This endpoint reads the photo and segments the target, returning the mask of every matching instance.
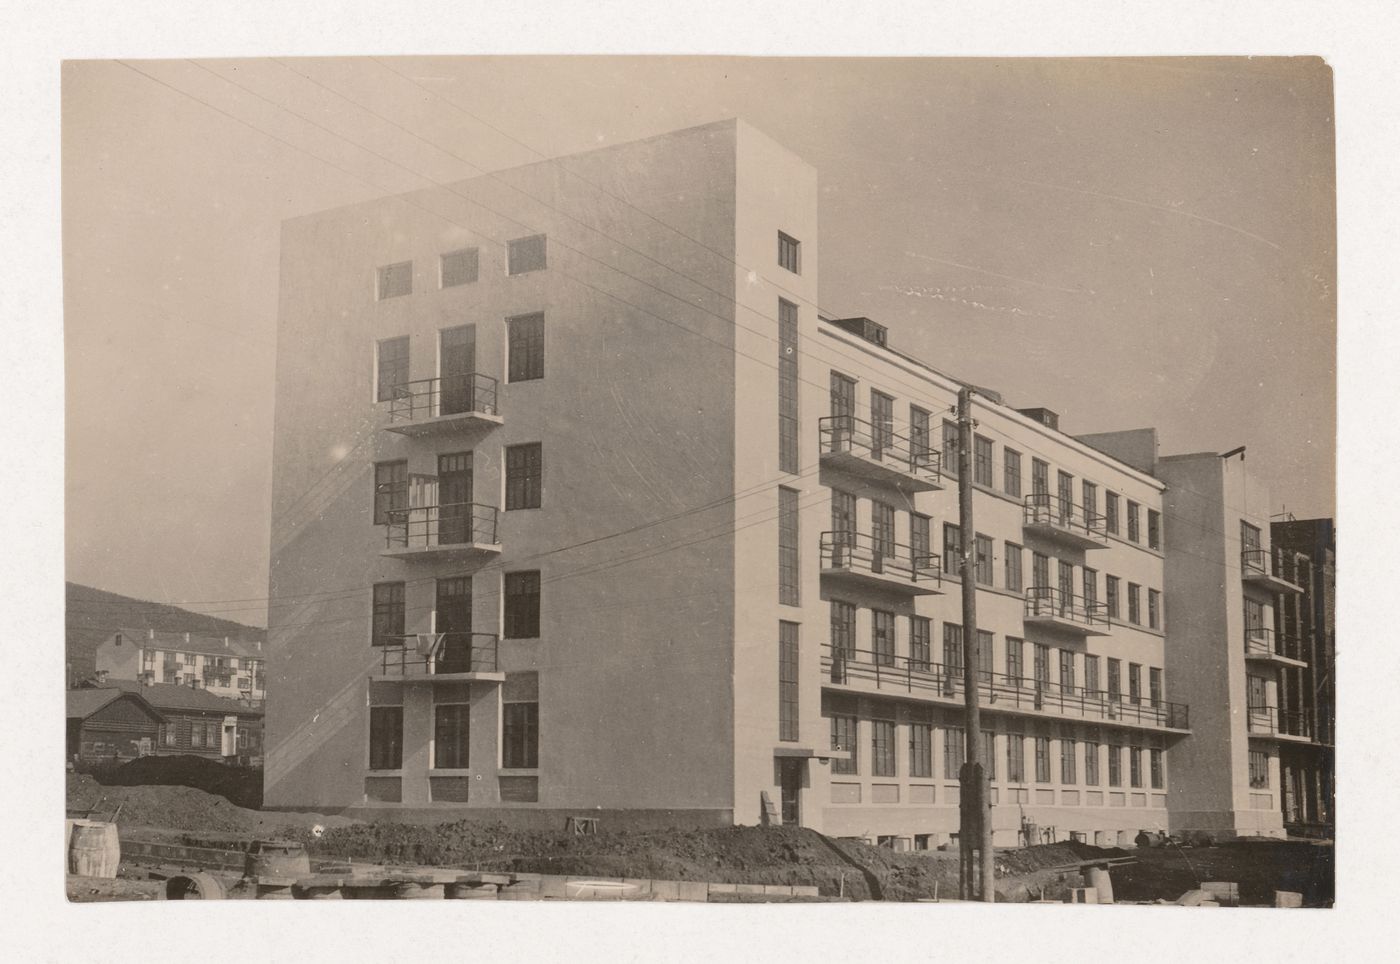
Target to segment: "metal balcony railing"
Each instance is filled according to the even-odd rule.
[[[1042,712],[1061,717],[1175,729],[1190,729],[1188,705],[1149,698],[1126,699],[1120,694],[1060,686],[1054,683],[982,670],[977,673],[979,700],[986,711]],[[963,669],[883,651],[852,649],[826,644],[823,654],[823,672],[831,685],[905,693],[926,698],[962,701],[964,692]]]
[[[1024,605],[1024,619],[1052,619],[1067,622],[1096,632],[1108,630],[1111,625],[1105,602],[1089,602],[1080,597],[1066,594],[1056,587],[1042,586],[1032,586],[1027,589]]]
[[[410,422],[447,416],[473,414],[492,416],[498,413],[497,382],[495,378],[480,373],[463,373],[401,383],[394,387],[388,414],[391,422]]]
[[[1301,592],[1303,587],[1297,583],[1298,575],[1296,561],[1291,555],[1282,553],[1276,549],[1272,550],[1255,547],[1243,549],[1241,555],[1241,566],[1243,578],[1278,592]]]
[[[1245,634],[1245,651],[1247,655],[1253,656],[1268,657],[1275,654],[1274,630],[1264,627],[1246,627]]]
[[[915,551],[909,547],[862,533],[839,531],[821,533],[821,562],[823,570],[866,577],[897,583],[901,581],[936,588],[941,584],[941,562],[939,557],[926,550]]]
[[[941,454],[930,447],[927,439],[913,440],[906,435],[894,431],[893,426],[859,419],[852,415],[825,416],[819,420],[820,448],[822,456],[850,456],[894,469],[909,476],[911,481],[930,488],[941,488]]]
[[[1102,548],[1108,545],[1106,519],[1104,515],[1087,513],[1083,507],[1049,493],[1032,493],[1024,497],[1023,512],[1023,527],[1035,529],[1048,537],[1065,539],[1082,548]]]
[[[1312,717],[1308,711],[1281,711],[1278,707],[1264,706],[1249,706],[1247,710],[1248,731],[1252,734],[1293,737],[1307,739],[1311,739],[1313,734]]]
[[[425,506],[387,510],[388,521],[385,525],[386,549],[428,548],[472,544],[497,545],[497,511],[496,507],[472,503],[450,503],[442,505]]]
[[[498,636],[494,634],[455,632],[448,632],[432,656],[421,655],[416,646],[410,643],[382,647],[380,667],[381,675],[412,678],[461,673],[498,673]]]
[[[206,683],[213,682],[223,686],[229,685],[234,674],[230,669],[208,668],[204,668],[202,675]]]

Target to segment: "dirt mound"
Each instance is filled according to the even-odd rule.
[[[136,759],[112,770],[93,773],[100,783],[116,786],[182,786],[194,788],[223,797],[235,805],[247,809],[259,809],[262,804],[262,770],[258,768],[237,767],[196,755],[176,755],[172,756],[149,756]]]
[[[1301,892],[1306,907],[1330,906],[1334,899],[1334,852],[1331,846],[1299,841],[1260,840],[1250,841],[1239,840],[1208,848],[1168,847],[1136,850],[1137,864],[1112,869],[1115,896],[1125,900],[1175,900],[1204,881],[1222,881],[1238,883],[1241,903],[1248,906],[1272,906],[1274,890]]]

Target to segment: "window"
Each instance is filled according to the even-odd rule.
[[[408,493],[407,460],[402,461],[384,462],[375,464],[375,486],[373,512],[373,523],[377,525],[389,524],[392,520],[390,515],[408,508]]]
[[[990,683],[992,678],[993,666],[994,635],[991,631],[983,630],[977,630],[977,637],[978,650],[977,655],[977,665],[979,677],[982,681]]]
[[[441,703],[434,706],[434,737],[433,768],[438,769],[464,769],[469,767],[469,705],[464,703]]]
[[[407,295],[412,292],[413,269],[413,261],[406,261],[379,267],[377,271],[377,299],[382,300]]]
[[[954,726],[944,727],[944,778],[949,780],[958,779],[960,775],[960,768],[965,759],[966,754],[963,728]]]
[[[1165,785],[1163,762],[1163,750],[1152,747],[1149,751],[1150,775],[1150,784],[1153,789],[1163,789]]]
[[[873,389],[870,395],[871,429],[872,433],[871,454],[877,460],[882,459],[893,443],[893,398]]]
[[[931,663],[931,621],[929,617],[915,616],[910,616],[910,653],[909,660],[911,669],[929,671]]]
[[[1108,575],[1105,580],[1107,615],[1114,620],[1120,618],[1119,592],[1119,577]]]
[[[872,646],[874,662],[878,665],[893,666],[895,661],[895,647],[894,632],[895,618],[893,613],[872,608]]]
[[[507,318],[508,346],[508,381],[513,383],[544,378],[545,339],[544,334],[545,319],[542,312]]]
[[[1261,544],[1261,530],[1257,527],[1241,520],[1241,538],[1242,548],[1246,551],[1259,549]]]
[[[1075,663],[1073,651],[1062,649],[1059,652],[1059,682],[1061,693],[1072,695],[1075,691]]]
[[[1011,732],[1007,736],[1007,780],[1016,783],[1025,782],[1024,739],[1023,734]]]
[[[923,409],[910,405],[910,449],[911,461],[914,467],[928,467],[931,463],[931,445],[929,431],[929,413]]]
[[[977,583],[989,586],[993,585],[993,538],[978,533],[975,537],[975,579]]]
[[[974,483],[990,487],[993,483],[993,444],[990,439],[980,436],[974,436]]]
[[[916,569],[920,567],[931,567],[934,560],[931,551],[931,521],[929,517],[915,513],[910,513],[910,535],[911,563]]]
[[[1127,536],[1128,540],[1135,543],[1140,541],[1140,532],[1139,505],[1129,499],[1126,504],[1127,526]]]
[[[779,740],[790,742],[798,740],[799,705],[798,676],[799,654],[799,626],[795,622],[779,621]]]
[[[835,546],[852,547],[855,542],[857,501],[855,495],[836,489],[831,489],[831,502],[833,542]],[[846,565],[846,560],[838,559],[839,565]]]
[[[502,762],[505,769],[537,769],[539,765],[539,691],[538,674],[534,672],[508,673],[502,692]]]
[[[955,422],[944,420],[942,424],[942,444],[941,463],[943,473],[952,476],[957,476],[960,470],[959,451],[959,428]]]
[[[1073,785],[1077,783],[1076,763],[1077,745],[1075,740],[1062,737],[1060,741],[1060,750],[1061,766],[1060,783],[1066,785]]]
[[[1161,668],[1153,667],[1149,667],[1149,696],[1150,704],[1155,708],[1161,705],[1163,698],[1163,672]]]
[[[370,754],[369,769],[374,770],[397,770],[402,768],[402,741],[403,711],[401,706],[375,706],[370,708]]]
[[[1128,585],[1128,620],[1131,624],[1138,625],[1141,623],[1140,601],[1140,587],[1136,584],[1130,582]]]
[[[198,721],[194,721],[191,725],[191,746],[194,748],[204,748],[204,728],[202,722]]]
[[[962,626],[945,622],[943,634],[943,662],[944,672],[952,677],[960,676],[964,668]]]
[[[1101,695],[1099,669],[1099,656],[1086,654],[1084,672],[1084,691],[1086,696],[1095,697]]]
[[[1156,629],[1160,628],[1160,591],[1153,589],[1149,589],[1147,593],[1148,607],[1148,624],[1150,628]]]
[[[831,601],[831,616],[830,623],[833,658],[848,659],[855,657],[855,636],[856,606],[846,602],[835,600]]]
[[[850,755],[849,759],[832,759],[831,769],[834,774],[858,775],[857,724],[857,717],[848,715],[836,715],[831,717],[831,749],[839,751],[847,751]]]
[[[1023,592],[1022,546],[1010,543],[1006,543],[1004,565],[1006,589],[1013,592]]]
[[[891,777],[896,775],[894,732],[896,727],[892,720],[874,719],[871,726],[872,736],[872,776]]]
[[[1074,476],[1060,470],[1057,474],[1057,484],[1058,506],[1057,515],[1061,523],[1069,524],[1073,517],[1073,486]]]
[[[915,722],[909,724],[910,750],[909,776],[916,778],[928,778],[932,776],[932,727],[929,723]]]
[[[1049,586],[1049,560],[1047,556],[1039,552],[1033,552],[1032,583],[1032,588],[1044,588]]]
[[[537,638],[540,634],[540,602],[541,584],[539,570],[505,573],[505,604],[504,637],[508,639]]]
[[[996,733],[991,730],[983,730],[981,734],[982,740],[982,751],[981,755],[985,774],[988,780],[996,780]]]
[[[894,507],[876,500],[871,501],[871,517],[873,550],[877,564],[881,560],[895,556],[894,525]]]
[[[376,401],[391,400],[398,396],[401,386],[405,386],[409,380],[409,337],[403,336],[377,342],[376,361]]]
[[[159,737],[162,745],[169,746],[173,746],[177,745],[177,729],[175,725],[171,724],[161,724],[159,727]]]
[[[942,571],[944,576],[953,575],[962,576],[962,547],[961,530],[958,525],[945,523],[943,530],[943,562]]]
[[[1120,702],[1122,697],[1121,668],[1121,660],[1114,658],[1107,658],[1107,667],[1108,699],[1113,702]]]
[[[400,582],[374,584],[373,589],[372,614],[372,646],[403,645],[405,632],[405,584]]]
[[[1161,549],[1161,536],[1160,513],[1154,510],[1149,509],[1147,513],[1147,535],[1149,548],[1156,549]]]
[[[547,244],[545,235],[535,235],[509,241],[507,245],[508,267],[508,275],[514,275],[544,269],[547,265]]]
[[[1022,495],[1021,480],[1021,453],[1012,449],[1003,447],[1003,491],[1008,495],[1018,498]]]
[[[1129,663],[1128,683],[1129,691],[1129,702],[1135,705],[1141,703],[1141,665],[1136,663]]]
[[[795,474],[799,472],[798,345],[798,307],[780,298],[778,316],[779,350],[778,361],[779,471]]]
[[[1140,789],[1143,785],[1142,762],[1142,747],[1130,746],[1128,751],[1130,774],[1130,787]]]
[[[1050,746],[1050,741],[1048,737],[1037,735],[1034,739],[1035,751],[1035,779],[1037,783],[1051,783]]]
[[[1252,675],[1247,675],[1247,707],[1252,710],[1265,710],[1269,708],[1267,694],[1267,683],[1264,677]]]
[[[1122,752],[1122,746],[1110,744],[1108,748],[1108,786],[1113,787],[1122,787],[1122,766],[1121,762]]]
[[[445,253],[441,257],[441,287],[446,288],[476,282],[479,274],[479,253],[477,248],[469,248]]]
[[[1252,789],[1266,789],[1270,786],[1269,775],[1269,759],[1267,753],[1262,751],[1252,750],[1249,753],[1249,784]]]
[[[778,235],[778,262],[779,266],[795,274],[800,274],[800,241],[780,231]]]
[[[1039,497],[1048,495],[1048,464],[1042,460],[1032,458],[1032,494]]]
[[[1086,525],[1093,525],[1098,514],[1097,510],[1098,502],[1098,490],[1095,484],[1085,480],[1082,484],[1082,509]]]
[[[1099,786],[1099,756],[1100,744],[1095,741],[1085,741],[1084,746],[1084,783],[1089,786]]]
[[[1039,643],[1033,643],[1033,672],[1035,687],[1038,691],[1048,690],[1050,678],[1049,659],[1049,647]]]
[[[1098,571],[1085,566],[1082,571],[1083,593],[1083,599],[1086,612],[1093,614],[1097,606],[1098,598]]]
[[[800,605],[799,538],[798,523],[798,502],[799,494],[796,490],[780,487],[778,491],[779,513],[778,541],[779,581],[779,604],[794,606]]]
[[[506,447],[506,510],[540,508],[542,491],[542,446],[540,442]]]
[[[1073,577],[1074,569],[1072,563],[1064,560],[1058,560],[1057,573],[1058,577],[1059,607],[1061,612],[1068,612],[1073,605],[1074,599],[1074,581]]]
[[[847,422],[843,429],[849,433],[853,427],[850,423],[850,418],[855,415],[855,400],[856,380],[835,371],[830,372],[830,393],[831,417]]]
[[[1105,493],[1105,523],[1107,532],[1115,536],[1119,533],[1119,495],[1110,491]]]
[[[1023,678],[1024,672],[1023,658],[1024,640],[1013,637],[1006,637],[1006,674],[1013,686],[1020,686]]]

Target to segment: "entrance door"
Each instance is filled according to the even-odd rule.
[[[830,379],[830,399],[832,423],[831,452],[847,452],[854,429],[855,399],[856,381],[832,371]]]
[[[454,577],[436,581],[436,631],[446,635],[439,653],[436,673],[461,673],[471,671],[472,594],[470,577]]]
[[[472,520],[471,509],[473,482],[471,452],[440,455],[438,459],[438,543],[442,546],[472,542]]]
[[[785,757],[780,759],[781,820],[783,826],[800,826],[799,794],[802,787],[805,764],[805,759]]]
[[[442,330],[440,334],[440,382],[441,390],[439,415],[448,415],[473,411],[473,374],[475,367],[475,325],[466,325]]]

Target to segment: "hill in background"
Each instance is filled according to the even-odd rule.
[[[195,635],[225,636],[247,642],[265,639],[265,630],[159,603],[127,597],[67,581],[65,616],[66,660],[71,667],[70,681],[90,676],[95,670],[95,649],[104,640],[119,629],[155,630],[169,632],[188,632]]]

